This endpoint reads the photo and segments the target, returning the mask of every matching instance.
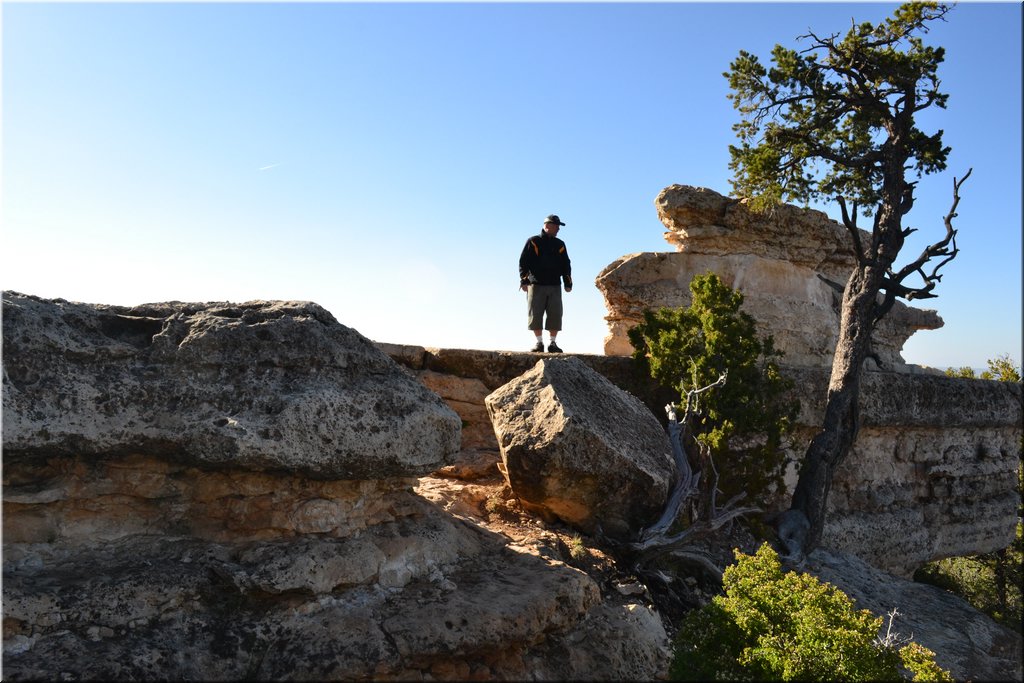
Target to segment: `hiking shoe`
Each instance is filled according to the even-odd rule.
[[[534,352],[544,352],[544,346],[542,342],[538,341],[532,349],[531,351]]]
[[[548,352],[553,353],[561,353],[562,349],[559,348],[555,342],[551,342],[548,347]]]

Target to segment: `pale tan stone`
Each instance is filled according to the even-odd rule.
[[[696,276],[712,272],[744,296],[743,310],[757,320],[761,334],[773,336],[776,348],[785,354],[783,363],[797,367],[830,367],[837,340],[841,292],[854,265],[852,242],[847,231],[820,211],[780,205],[770,216],[751,213],[743,201],[727,198],[709,189],[677,185],[664,189],[655,202],[670,244],[676,246],[677,252],[628,254],[610,264],[597,275],[596,284],[605,298],[609,331],[603,345],[606,355],[630,355],[634,352],[626,332],[642,320],[643,310],[690,305],[689,282]],[[909,370],[901,354],[905,341],[916,331],[940,328],[943,323],[935,311],[913,308],[898,301],[876,329],[873,338],[872,363],[888,370]]]

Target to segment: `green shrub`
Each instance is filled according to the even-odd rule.
[[[913,681],[926,682],[952,683],[954,679],[948,671],[942,669],[936,664],[934,652],[917,643],[912,642],[899,650],[900,655],[903,665],[913,676]]]
[[[675,680],[901,680],[901,664],[914,675],[913,680],[952,680],[934,661],[934,653],[919,645],[912,643],[898,650],[877,638],[883,621],[866,610],[856,610],[852,600],[838,589],[810,575],[782,571],[778,556],[766,543],[751,557],[736,551],[737,562],[726,569],[723,578],[724,596],[716,596],[707,606],[686,614],[678,633],[669,677]]]
[[[915,580],[948,590],[960,596],[977,609],[993,618],[997,622],[1020,633],[1024,630],[1024,612],[1022,595],[1024,591],[1024,526],[1018,521],[1014,543],[1006,549],[975,556],[947,558],[926,564],[913,575]]]
[[[583,542],[581,535],[578,533],[574,533],[571,538],[569,545],[568,545],[571,558],[575,560],[579,560],[587,555],[587,549]]]
[[[1022,382],[1021,370],[1019,366],[1015,365],[1009,354],[1004,354],[994,359],[987,360],[988,369],[982,371],[979,375],[975,373],[974,369],[968,366],[963,366],[958,368],[948,367],[945,372],[946,376],[962,378],[976,378],[1001,381]]]
[[[711,385],[727,370],[728,376],[726,384],[701,395],[701,407],[691,425],[696,437],[708,445],[720,472],[719,487],[728,497],[744,490],[753,497],[773,487],[781,487],[785,458],[781,446],[795,418],[800,403],[783,398],[792,384],[779,374],[777,360],[782,354],[775,350],[772,336],[758,337],[755,319],[740,310],[744,296],[723,283],[717,275],[708,273],[694,277],[690,284],[692,304],[685,308],[662,308],[656,311],[645,310],[643,321],[628,332],[635,362],[662,386],[679,392]]]

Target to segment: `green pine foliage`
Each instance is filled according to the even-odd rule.
[[[782,447],[800,404],[784,397],[791,383],[780,375],[777,360],[782,354],[774,349],[772,337],[758,337],[755,319],[741,310],[743,295],[723,283],[717,275],[709,273],[694,277],[690,284],[692,302],[689,307],[644,312],[644,320],[627,333],[635,350],[632,358],[662,386],[681,393],[710,385],[727,372],[727,383],[701,395],[701,407],[691,425],[696,437],[709,446],[720,474],[719,487],[728,497],[745,490],[751,497],[781,486],[785,463]]]
[[[856,610],[853,601],[837,588],[808,574],[783,571],[777,554],[765,543],[752,557],[735,550],[737,562],[726,569],[723,578],[724,595],[716,596],[706,607],[688,612],[677,634],[670,671],[671,680],[791,681],[798,680],[858,681],[902,680],[906,677],[916,681],[953,681],[949,674],[935,664],[933,652],[913,642],[899,649],[878,639],[883,620],[866,610]]]
[[[932,105],[945,109],[948,96],[940,91],[937,70],[944,59],[944,48],[925,46],[920,35],[928,32],[928,23],[945,18],[950,6],[928,1],[902,4],[887,20],[875,24],[864,22],[853,25],[844,37],[806,35],[809,46],[794,50],[777,44],[772,52],[772,66],[766,67],[757,56],[742,50],[724,75],[728,80],[733,104],[743,117],[734,127],[741,144],[730,146],[733,193],[737,196],[752,198],[752,209],[766,210],[784,201],[804,202],[843,196],[862,208],[867,216],[883,199],[881,191],[891,154],[920,176],[944,170],[950,148],[942,144],[942,130],[930,135],[913,125],[913,114]],[[894,141],[890,136],[896,125],[910,124]]]

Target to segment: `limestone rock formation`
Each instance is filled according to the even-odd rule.
[[[421,370],[415,374],[418,380],[441,397],[460,417],[462,424],[460,450],[453,463],[438,470],[439,474],[470,480],[484,477],[497,472],[497,463],[501,457],[491,422],[483,401],[489,390],[480,379],[460,377],[428,370]]]
[[[112,680],[336,680],[341,679],[406,680],[429,674],[441,678],[521,678],[534,665],[552,677],[589,678],[588,668],[574,669],[543,649],[562,647],[594,631],[593,621],[612,613],[624,627],[639,605],[602,603],[597,585],[585,573],[540,557],[509,550],[499,535],[474,531],[420,501],[418,513],[393,523],[377,525],[347,539],[307,537],[248,543],[209,543],[192,537],[138,534],[107,543],[74,547],[50,544],[5,544],[4,603],[4,667],[7,680],[50,680],[66,677]],[[638,664],[628,656],[616,663],[618,675]],[[650,620],[632,629],[650,641]],[[638,679],[650,678],[658,669],[650,667]]]
[[[654,520],[664,503],[674,471],[668,439],[656,418],[638,399],[620,389],[578,359],[567,357],[539,360],[533,369],[487,396],[485,402],[497,434],[506,473],[511,488],[525,506],[560,519],[591,534],[599,525],[609,537],[623,539]]]
[[[863,375],[860,402],[862,427],[847,459],[836,471],[828,503],[830,510],[823,533],[823,545],[855,555],[896,575],[909,576],[920,565],[939,558],[979,554],[1007,547],[1015,535],[1019,499],[1015,486],[1024,418],[1021,385],[1014,383],[924,375],[868,372]],[[800,420],[804,439],[809,439],[822,419],[823,401],[805,400]],[[826,371],[793,373],[806,396],[824,396],[827,380]]]
[[[820,211],[786,205],[778,206],[768,215],[748,211],[745,201],[724,196],[710,189],[676,184],[664,189],[655,200],[658,216],[666,228],[665,239],[680,251],[711,255],[748,254],[774,261],[785,261],[818,272],[835,281],[844,281],[854,262],[846,229]]]
[[[605,352],[610,355],[629,355],[633,351],[626,335],[629,328],[641,321],[644,308],[687,306],[690,302],[689,281],[696,275],[713,272],[744,295],[744,309],[758,321],[763,333],[771,334],[787,365],[801,367],[830,366],[836,343],[840,295],[854,263],[847,231],[820,211],[781,205],[768,217],[750,212],[743,201],[725,197],[706,188],[672,185],[661,192],[656,200],[659,217],[667,228],[666,239],[678,249],[675,253],[638,253],[624,256],[604,268],[595,281],[607,301],[609,333],[605,340]],[[908,370],[900,353],[905,342],[916,330],[941,328],[942,321],[934,311],[912,308],[898,302],[875,331],[873,350],[878,364],[888,370]]]
[[[943,375],[872,372],[863,375],[860,399],[862,426],[853,450],[835,474],[823,539],[826,546],[855,555],[891,573],[907,577],[925,562],[947,557],[986,553],[1006,546],[1013,540],[1017,506],[1014,485],[1024,416],[1021,387],[1013,383],[949,378]],[[389,355],[411,368],[470,382],[477,380],[491,390],[513,381],[537,363],[535,355],[503,352],[389,346]],[[783,368],[795,383],[795,391],[802,403],[789,456],[794,466],[822,419],[823,400],[828,384],[828,368]],[[632,371],[631,358],[575,354],[574,358],[613,382],[618,388],[646,398],[651,412],[677,397],[662,394],[653,402],[654,387]],[[744,501],[774,513],[789,503],[786,494],[775,500]]]
[[[893,632],[914,640],[935,652],[937,664],[951,673],[955,680],[996,681],[1022,681],[1022,651],[1020,635],[1000,625],[958,597],[942,589],[894,577],[851,555],[819,549],[813,552],[799,569],[813,574],[823,581],[833,584],[854,600],[858,609],[868,609],[875,615],[885,617],[895,609],[899,611],[893,623]]]
[[[852,453],[836,473],[824,543],[834,550],[817,550],[799,570],[811,572],[844,590],[861,607],[881,617],[898,608],[894,630],[935,650],[939,664],[952,672],[957,680],[1020,680],[1021,638],[949,593],[904,579],[923,562],[946,556],[976,554],[1006,546],[1014,535],[1017,505],[1014,484],[1021,434],[1022,410],[1021,386],[1009,383],[954,379],[943,376],[869,372],[864,377],[861,398],[862,431]],[[513,381],[534,358],[530,354],[410,347],[388,349],[392,357],[430,375],[432,384],[445,385],[435,375],[446,375],[466,382],[476,378],[486,386]],[[799,418],[801,438],[808,438],[821,419],[821,400],[828,382],[827,368],[790,369],[804,404]],[[584,355],[576,359],[625,388],[638,389],[628,358]],[[565,653],[569,661],[594,655],[580,646]],[[634,635],[628,643],[652,642],[646,651],[657,654],[656,642]],[[606,645],[626,642],[602,637],[604,632],[593,637]],[[574,637],[588,637],[579,629]]]
[[[201,680],[474,679],[653,679],[663,673],[667,660],[667,637],[658,617],[639,600],[603,592],[588,574],[439,507],[413,491],[419,475],[450,464],[460,441],[460,419],[443,401],[356,332],[341,325],[316,304],[285,302],[234,304],[154,304],[131,308],[79,304],[8,293],[4,302],[3,660],[5,679]],[[611,635],[633,646],[602,647]]]
[[[381,479],[389,476],[424,474],[448,463],[458,449],[461,421],[436,395],[395,368],[394,363],[361,334],[338,323],[325,309],[307,302],[252,302],[245,304],[154,304],[130,308],[51,301],[9,292],[4,295],[4,399],[3,430],[5,462],[62,455],[163,454],[170,460],[201,466],[237,466],[256,470],[287,469],[319,479]],[[398,438],[403,431],[420,435],[415,439]]]

